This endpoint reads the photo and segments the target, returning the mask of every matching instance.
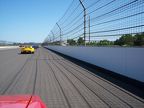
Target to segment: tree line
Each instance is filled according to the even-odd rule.
[[[144,46],[144,31],[143,33],[139,33],[134,35],[130,34],[127,34],[123,35],[118,39],[114,41],[104,40],[97,41],[87,42],[86,45],[93,46]],[[80,36],[78,40],[70,39],[67,40],[68,45],[84,45],[84,39],[81,37]]]

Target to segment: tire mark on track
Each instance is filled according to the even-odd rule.
[[[35,60],[36,64],[36,69],[35,76],[33,89],[32,94],[33,96],[35,94],[36,82],[38,70],[38,62],[37,64],[38,60],[37,59]]]
[[[53,65],[54,63],[55,65],[61,72],[68,80],[73,86],[76,90],[86,103],[89,107],[89,108],[93,108],[92,107],[90,104],[82,94],[79,90],[70,79],[71,78],[67,78],[69,77],[60,69],[62,68],[59,68],[53,61]]]
[[[7,86],[6,88],[2,89],[2,91],[0,91],[0,95],[1,93],[2,95],[6,93],[7,91],[11,86],[15,80],[18,76],[19,75],[23,72],[22,71],[28,62],[33,56],[31,55],[32,56],[28,57],[24,64],[20,69],[9,82],[10,82]]]
[[[32,98],[35,93],[36,83],[38,70],[38,62],[37,64],[38,60],[39,55],[40,57],[39,51],[38,54],[36,58],[33,60],[35,60],[36,68],[34,80],[33,88],[32,93],[28,102],[25,108],[28,108],[32,99]]]
[[[82,69],[84,71],[88,72],[89,74],[95,77],[96,77],[102,81],[103,81],[107,83],[110,85],[127,94],[128,95],[134,98],[137,100],[141,101],[142,103],[144,103],[144,101],[143,101],[140,99],[134,96],[134,95],[126,91],[126,90],[124,90],[123,89],[109,82],[110,82],[102,78],[101,77],[94,74],[94,73],[92,73],[91,72],[85,69],[80,67],[81,67],[76,65],[77,64],[71,63],[70,61],[67,60],[65,60],[61,62],[65,62],[65,64],[69,65],[72,68],[75,70],[79,72],[85,76],[87,76],[84,74],[79,70],[71,66],[76,66],[78,68]],[[87,75],[88,79],[90,79],[91,80],[98,84],[96,81],[89,77]],[[67,63],[66,62],[69,62],[70,64]],[[71,64],[71,65],[70,65]],[[100,84],[99,85],[100,85]],[[102,85],[101,85],[102,86]],[[103,87],[104,88],[104,87]],[[106,88],[105,89],[106,89]]]
[[[54,77],[60,88],[67,103],[69,108],[73,108],[72,107],[65,93],[63,88],[60,83],[54,71],[51,66],[49,66],[54,76]],[[46,59],[45,61],[47,65],[49,65]]]
[[[37,78],[38,72],[38,60],[40,56],[40,50],[36,50],[37,54],[36,58],[34,58],[36,68],[35,73],[33,87],[31,96],[32,95],[36,94],[35,93],[36,87]]]
[[[80,72],[83,75],[87,78],[94,82],[108,92],[107,91],[127,105],[132,108],[132,106],[123,100],[116,95],[95,81],[89,78],[89,77],[83,74]],[[71,69],[67,68],[68,67],[67,65],[68,65],[68,63],[67,64],[62,61],[61,62],[62,62],[66,65],[64,65],[62,63],[58,63],[64,67],[69,72],[78,79],[94,93],[97,94],[91,89],[79,78],[72,71],[70,71]],[[75,68],[71,68],[79,72],[78,70],[75,69]],[[70,65],[69,65],[70,66]],[[66,66],[67,66],[67,67]],[[100,96],[99,97],[100,97]]]

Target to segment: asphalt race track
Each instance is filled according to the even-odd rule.
[[[134,108],[144,108],[144,99],[141,98],[108,81],[105,79],[93,74],[93,73],[54,53],[44,48],[40,48],[36,50],[35,54],[20,54],[19,49],[15,49],[3,50],[0,51],[0,95],[11,95],[26,94],[30,94],[39,95],[47,106],[49,108]]]

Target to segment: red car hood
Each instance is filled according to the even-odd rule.
[[[3,95],[5,96],[0,96],[0,108],[46,108],[46,106],[38,96],[24,95],[19,95],[11,96],[7,96]]]

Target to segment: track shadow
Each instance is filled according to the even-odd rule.
[[[20,52],[16,54],[21,55],[29,55],[34,53],[20,53]]]

